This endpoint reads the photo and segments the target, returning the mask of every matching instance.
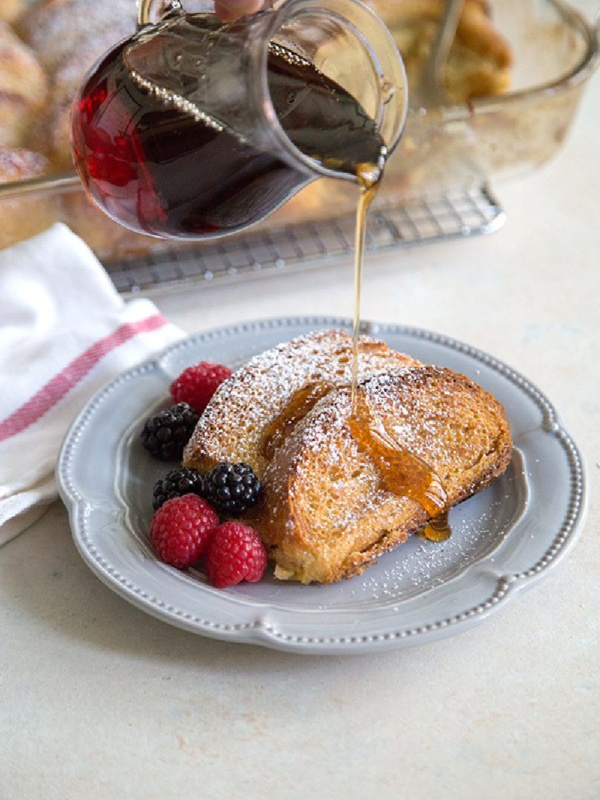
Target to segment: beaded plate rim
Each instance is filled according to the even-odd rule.
[[[584,461],[573,439],[561,424],[556,409],[545,395],[529,380],[506,364],[473,346],[432,331],[394,324],[366,322],[362,325],[363,332],[376,337],[400,336],[451,350],[487,367],[510,382],[516,391],[527,396],[541,412],[543,432],[557,441],[566,461],[570,485],[561,488],[567,493],[566,512],[561,524],[548,534],[549,543],[544,553],[525,569],[498,575],[494,589],[476,603],[422,625],[396,626],[392,623],[384,632],[354,635],[300,635],[286,631],[269,612],[268,604],[248,604],[248,618],[237,622],[224,622],[218,614],[199,616],[148,592],[139,576],[128,574],[105,558],[96,545],[95,532],[90,523],[90,505],[81,491],[73,464],[78,449],[84,446],[86,433],[97,411],[125,383],[157,370],[165,359],[214,341],[242,340],[249,335],[296,329],[294,335],[318,328],[335,327],[351,328],[351,321],[342,317],[314,317],[287,317],[245,322],[212,329],[189,336],[169,346],[159,355],[128,370],[115,378],[92,398],[75,419],[65,437],[58,460],[56,474],[60,494],[68,510],[74,541],[87,566],[111,589],[143,610],[173,625],[210,637],[303,653],[333,654],[367,652],[418,645],[460,632],[483,620],[495,610],[546,575],[571,548],[582,528],[587,509],[587,485]],[[170,578],[175,583],[182,578],[173,570]],[[227,603],[226,595],[221,594],[222,602]],[[236,601],[238,610],[244,606]]]

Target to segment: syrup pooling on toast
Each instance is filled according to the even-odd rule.
[[[370,408],[364,392],[358,389],[355,394],[352,412],[348,422],[351,433],[358,446],[367,453],[378,469],[383,487],[396,495],[408,497],[416,501],[432,516],[440,515],[447,503],[447,496],[439,476],[419,457],[397,443],[375,416]]]
[[[305,417],[318,401],[331,391],[333,387],[332,383],[322,382],[314,382],[306,385],[294,393],[286,406],[266,428],[261,444],[261,452],[268,462],[273,458],[275,452],[283,443],[298,422]]]

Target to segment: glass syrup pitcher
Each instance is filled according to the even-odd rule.
[[[407,102],[406,76],[397,47],[386,27],[370,9],[358,0],[289,0],[276,10],[270,9],[232,23],[223,23],[212,13],[186,13],[179,2],[170,2],[156,23],[151,21],[152,0],[140,0],[138,33],[118,45],[91,69],[74,101],[72,117],[72,149],[77,170],[90,196],[113,220],[135,231],[159,237],[194,239],[220,236],[239,231],[264,219],[307,184],[323,175],[363,184],[376,183],[404,128]]]

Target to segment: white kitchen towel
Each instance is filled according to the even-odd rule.
[[[40,235],[0,252],[0,544],[7,542],[31,524],[57,495],[54,473],[57,456],[63,439],[73,419],[89,398],[115,375],[150,356],[184,334],[161,315],[151,300],[140,298],[126,302],[116,291],[105,270],[84,242],[60,223]]]

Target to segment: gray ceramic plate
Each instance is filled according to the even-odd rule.
[[[452,538],[438,545],[416,537],[382,558],[362,576],[333,586],[303,586],[279,582],[267,575],[262,582],[221,590],[211,588],[199,571],[180,572],[158,562],[148,544],[152,486],[167,468],[150,458],[137,442],[142,420],[167,401],[169,382],[188,365],[199,360],[219,361],[235,368],[260,351],[313,329],[350,325],[346,319],[288,318],[238,325],[193,336],[167,349],[161,357],[125,372],[94,397],[73,424],[62,447],[57,472],[61,495],[69,510],[74,540],[86,563],[104,583],[133,604],[163,620],[193,632],[217,638],[306,653],[355,653],[415,645],[457,633],[479,622],[548,572],[571,547],[585,515],[585,481],[581,457],[548,400],[522,376],[477,349],[429,332],[388,325],[365,325],[365,331],[424,362],[446,366],[469,375],[497,396],[507,410],[515,443],[515,453],[507,472],[497,483],[451,511]]]

